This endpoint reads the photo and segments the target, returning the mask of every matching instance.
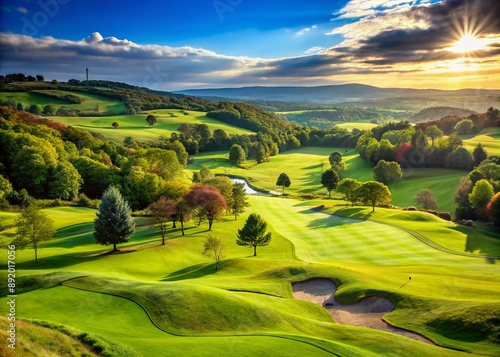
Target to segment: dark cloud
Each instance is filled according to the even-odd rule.
[[[375,57],[377,60],[367,60],[366,63],[376,64],[428,62],[449,59],[458,58],[457,54],[440,52],[469,31],[473,32],[477,37],[488,35],[500,35],[500,0],[483,0],[479,1],[465,0],[449,0],[444,2],[428,6],[416,7],[408,11],[407,16],[413,20],[425,20],[431,24],[427,29],[395,29],[382,32],[360,42],[360,48],[350,50],[357,58]],[[482,57],[491,55],[491,51],[482,51],[475,54]],[[349,50],[344,48],[336,51],[344,51]]]

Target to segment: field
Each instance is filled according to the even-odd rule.
[[[352,122],[336,124],[335,126],[338,127],[346,129],[350,131],[351,131],[355,128],[361,130],[369,130],[377,126],[379,124],[373,124],[375,123],[360,121],[362,122]]]
[[[80,97],[84,100],[82,103],[78,104],[71,103],[66,101],[41,95],[41,94],[30,92],[0,92],[0,99],[6,100],[11,99],[15,101],[15,103],[22,103],[24,107],[34,104],[44,106],[48,104],[54,104],[56,108],[63,107],[69,109],[84,111],[89,112],[93,112],[98,104],[100,112],[108,115],[121,113],[125,111],[125,105],[120,101],[96,95],[78,92],[56,91],[51,90],[49,91],[42,91],[42,92],[62,94],[68,94]]]
[[[311,194],[320,195],[327,195],[326,190],[320,185],[322,170],[329,168],[328,156],[334,151],[341,152],[347,168],[339,174],[341,178],[351,177],[361,181],[373,180],[372,167],[360,158],[356,151],[352,149],[307,147],[286,152],[271,158],[270,162],[252,166],[248,169],[242,169],[230,163],[226,152],[202,154],[194,156],[193,162],[188,165],[188,169],[192,171],[199,170],[203,166],[210,168],[214,173],[234,175],[244,177],[252,185],[261,189],[280,193],[281,189],[275,185],[280,173],[285,172],[290,178],[292,183],[290,187],[285,189],[285,193],[297,195]],[[404,178],[401,182],[389,185],[394,205],[401,207],[411,206],[415,205],[414,199],[418,192],[424,188],[429,188],[434,194],[438,203],[438,209],[454,214],[454,191],[461,177],[466,175],[466,171],[420,168],[418,169],[404,169]]]
[[[177,228],[169,230],[167,244],[161,247],[158,231],[139,218],[137,232],[129,242],[121,245],[122,254],[106,255],[110,248],[96,245],[92,236],[94,210],[68,207],[47,209],[46,213],[57,220],[58,233],[54,240],[44,243],[39,251],[40,263],[34,263],[32,250],[16,251],[18,317],[52,322],[94,334],[113,342],[125,350],[132,349],[139,355],[206,356],[215,354],[223,356],[319,356],[335,354],[345,356],[401,355],[416,356],[461,356],[460,350],[494,356],[499,350],[494,321],[473,322],[477,314],[498,314],[500,302],[500,268],[493,257],[500,255],[497,239],[479,233],[466,235],[451,224],[424,213],[381,209],[372,214],[370,208],[335,206],[334,201],[322,200],[303,202],[291,199],[251,196],[251,209],[236,221],[229,216],[214,224],[212,235],[224,238],[225,256],[217,273],[210,259],[202,256],[203,242],[208,234],[205,223],[198,227],[192,222],[187,225],[187,235],[183,238]],[[346,303],[371,295],[383,296],[395,302],[397,309],[385,317],[391,324],[421,333],[438,344],[455,350],[429,345],[401,336],[366,328],[334,324],[325,310],[311,303],[295,300],[291,296],[290,282],[328,276],[340,285],[336,298]],[[252,257],[251,249],[235,245],[235,233],[250,211],[260,213],[268,223],[274,238],[269,246],[258,248],[258,257]],[[430,246],[460,239],[460,233],[472,244],[483,249],[467,253],[459,242],[440,249]],[[474,323],[482,337],[453,325],[457,318],[468,324]],[[1,233],[2,244],[9,242],[14,232],[12,228]],[[415,238],[415,234],[424,235],[431,243]],[[4,314],[7,298],[1,298],[0,303]],[[1,213],[2,220],[11,220],[12,216]],[[404,285],[409,275],[413,277],[411,284]],[[0,261],[5,266],[5,255]]]
[[[500,156],[500,128],[488,128],[481,131],[478,135],[470,136],[462,136],[464,143],[464,145],[471,153],[477,145],[477,144],[481,143],[488,155],[493,156]]]
[[[161,136],[169,137],[174,132],[185,122],[192,125],[199,124],[207,124],[212,132],[217,129],[222,129],[228,134],[249,134],[253,132],[226,124],[205,116],[205,112],[187,111],[172,109],[146,111],[144,114],[126,115],[121,115],[101,117],[51,117],[53,120],[91,131],[101,133],[107,138],[121,144],[126,136],[131,136],[140,141],[148,141],[156,139]],[[157,122],[153,127],[149,126],[145,119],[150,114],[157,116]],[[119,126],[118,130],[112,127],[112,122],[117,122]]]

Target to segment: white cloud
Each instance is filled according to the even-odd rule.
[[[316,46],[311,48],[310,48],[303,53],[310,55],[311,54],[315,54],[324,49],[322,48],[324,47]]]
[[[304,28],[300,30],[297,32],[296,33],[297,36],[301,36],[311,31],[312,30],[317,28],[317,25],[312,25],[314,26]]]
[[[413,4],[417,2],[416,0],[351,0],[341,9],[335,14],[340,16],[340,18],[358,18],[373,15],[379,10],[388,9],[401,5],[406,4]]]

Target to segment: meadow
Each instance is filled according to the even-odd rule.
[[[178,110],[179,109],[163,109],[147,111],[142,114],[126,115],[117,115],[102,117],[50,117],[54,120],[62,123],[102,134],[109,140],[111,140],[119,144],[123,143],[124,138],[130,136],[141,142],[145,142],[157,139],[161,136],[170,137],[171,134],[177,131],[180,126],[185,123],[192,125],[201,124],[206,124],[212,132],[217,129],[222,129],[228,134],[252,134],[253,132],[249,130],[236,127],[205,116],[204,112]],[[149,126],[145,119],[150,114],[157,116],[157,123],[153,126]],[[116,129],[111,125],[116,121],[120,126]]]
[[[11,99],[16,103],[22,103],[24,107],[28,107],[33,104],[44,106],[50,104],[54,104],[57,108],[62,107],[70,109],[88,112],[94,112],[97,104],[100,113],[108,115],[123,113],[126,109],[124,103],[118,100],[112,99],[97,95],[79,92],[59,91],[49,90],[51,91],[40,91],[42,92],[62,94],[67,94],[79,97],[84,101],[79,104],[68,102],[60,99],[48,97],[35,92],[0,92],[0,99],[7,100]]]
[[[497,242],[500,237],[460,232],[454,224],[440,220],[430,214],[377,208],[373,215],[368,207],[346,207],[333,200],[301,201],[289,198],[251,196],[251,207],[237,220],[228,215],[215,223],[212,232],[207,232],[205,223],[198,227],[193,221],[187,224],[186,237],[181,235],[179,229],[169,229],[167,244],[161,247],[158,229],[148,225],[145,218],[137,218],[138,230],[129,242],[120,246],[121,254],[106,254],[111,248],[95,244],[92,234],[95,210],[75,207],[59,207],[44,210],[56,223],[58,233],[54,239],[41,245],[39,263],[33,262],[33,250],[18,250],[16,254],[18,317],[47,321],[90,333],[115,344],[116,350],[133,351],[139,355],[206,356],[217,354],[223,356],[318,356],[335,354],[346,356],[400,355],[417,356],[462,356],[458,350],[494,356],[500,349],[495,323],[500,305],[500,266],[496,263],[500,255]],[[290,283],[314,277],[331,277],[339,286],[336,298],[345,303],[354,302],[365,296],[384,296],[396,304],[396,310],[384,318],[391,324],[420,333],[445,348],[422,343],[408,338],[367,328],[335,324],[322,307],[292,298]],[[256,212],[266,219],[273,238],[269,246],[258,248],[258,257],[252,257],[252,249],[235,245],[235,234],[250,212]],[[201,254],[204,240],[210,234],[221,237],[225,244],[225,255],[219,271],[214,271],[214,262]],[[474,252],[466,252],[456,239],[466,239],[483,248]],[[481,338],[456,325],[457,320],[481,330]],[[1,232],[1,245],[13,239],[14,227]],[[0,213],[1,222],[12,222],[12,214]],[[446,249],[437,249],[432,243],[446,245],[444,241],[451,241]],[[475,316],[490,314],[493,318],[476,321]],[[415,238],[415,234],[423,234],[431,243]],[[3,315],[6,298],[0,300]],[[402,287],[411,274],[412,282]]]
[[[271,158],[269,162],[256,165],[255,162],[242,165],[245,169],[230,163],[227,152],[206,153],[195,155],[188,166],[188,170],[196,171],[205,166],[215,173],[244,177],[251,185],[259,189],[269,191],[280,194],[282,189],[276,186],[276,181],[281,172],[287,173],[291,180],[291,186],[285,189],[285,193],[293,195],[327,195],[327,191],[320,184],[322,172],[329,168],[328,156],[334,151],[342,153],[346,168],[340,174],[340,178],[352,178],[362,181],[373,180],[373,173],[371,165],[360,158],[355,149],[307,147],[285,152]],[[437,201],[439,210],[454,213],[455,206],[454,199],[454,191],[461,176],[466,176],[468,172],[457,170],[422,168],[403,169],[403,181],[388,185],[392,195],[392,204],[401,207],[413,206],[416,204],[414,200],[420,190],[427,188],[432,191]],[[339,198],[342,196],[333,196]]]
[[[488,155],[493,156],[500,156],[500,128],[487,128],[483,130],[477,135],[473,135],[461,136],[464,142],[464,145],[471,153],[480,142]]]

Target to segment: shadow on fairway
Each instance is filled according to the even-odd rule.
[[[195,279],[207,276],[216,273],[215,267],[215,263],[211,264],[203,263],[193,265],[176,271],[171,273],[165,277],[162,281],[173,281],[184,280]],[[221,267],[221,265],[218,266]]]

